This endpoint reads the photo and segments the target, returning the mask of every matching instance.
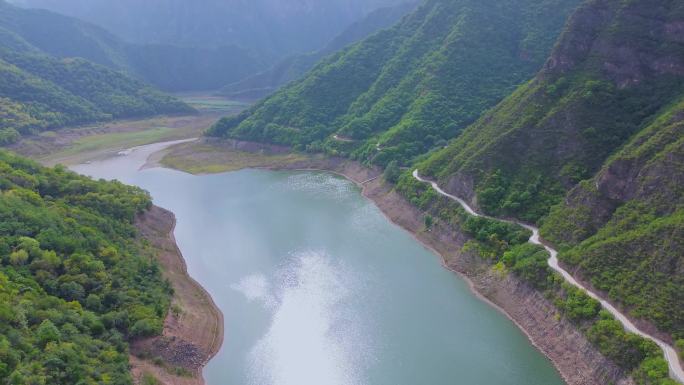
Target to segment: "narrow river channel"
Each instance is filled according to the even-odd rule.
[[[178,219],[175,235],[188,264],[190,274],[208,290],[225,316],[225,341],[220,352],[203,371],[209,385],[557,385],[564,384],[550,362],[532,346],[521,331],[501,313],[475,297],[464,280],[443,268],[438,257],[422,246],[412,236],[388,221],[374,204],[363,197],[356,185],[335,175],[315,172],[277,172],[250,170],[213,175],[195,176],[163,168],[140,169],[148,155],[164,147],[165,143],[141,147],[112,159],[72,167],[75,171],[98,178],[115,179],[144,188],[151,193],[156,204],[174,212]]]

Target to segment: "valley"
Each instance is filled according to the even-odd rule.
[[[327,173],[286,171],[277,172],[252,170],[195,176],[163,168],[141,168],[147,157],[166,144],[135,148],[130,154],[72,167],[78,172],[100,178],[114,178],[143,187],[152,193],[156,204],[174,211],[179,221],[174,235],[188,263],[189,272],[209,291],[224,314],[226,342],[203,372],[208,383],[267,381],[285,384],[313,380],[331,385],[362,381],[386,384],[427,379],[434,384],[451,384],[451,373],[457,372],[469,382],[490,382],[508,384],[559,384],[563,383],[553,367],[502,314],[472,295],[467,284],[444,269],[438,256],[422,246],[407,233],[392,225],[373,204],[361,197],[355,184]],[[358,165],[322,158],[316,167],[337,165],[338,172],[368,180],[372,172]],[[414,363],[402,369],[393,365],[397,360]],[[424,310],[419,314],[410,311],[418,306]],[[460,326],[454,329],[449,326],[455,322]],[[222,202],[218,207],[207,202]],[[311,309],[305,313],[294,309]],[[221,200],[210,198],[221,194]]]
[[[395,385],[399,384],[586,385],[684,385],[684,3],[679,0],[333,0],[320,4],[306,0],[157,0],[147,3],[124,0],[0,0],[0,385],[263,385]]]
[[[199,112],[190,115],[153,117],[139,120],[118,121],[88,126],[62,129],[58,132],[50,131],[27,137],[10,146],[11,150],[49,165],[62,164],[71,165],[108,157],[129,148],[152,143],[200,137],[203,131],[212,125],[221,117],[239,112],[249,105],[244,102],[234,101],[219,97],[193,93],[179,95],[179,97]]]

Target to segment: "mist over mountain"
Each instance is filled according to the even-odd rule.
[[[257,99],[269,95],[285,84],[300,78],[316,65],[321,59],[365,38],[380,30],[391,27],[412,10],[418,6],[418,2],[407,2],[398,5],[376,9],[360,20],[354,23],[320,49],[316,51],[288,56],[266,70],[245,78],[237,82],[227,85],[220,90],[220,94],[230,97],[250,99]]]
[[[170,44],[139,44],[129,43],[100,27],[84,21],[50,11],[37,9],[25,9],[0,1],[0,28],[19,37],[29,45],[49,55],[59,58],[82,58],[141,79],[167,91],[186,91],[215,89],[236,81],[266,67],[265,63],[257,60],[248,50],[232,45],[212,47],[183,47]],[[4,44],[14,39],[4,39]]]
[[[15,4],[30,7],[43,8],[82,19],[99,25],[130,42],[145,44],[149,43],[170,44],[197,47],[209,47],[235,45],[251,50],[261,57],[272,60],[291,54],[317,50],[352,23],[377,8],[404,2],[400,0],[334,0],[323,2],[311,0],[198,0],[194,1],[170,0],[14,0]]]

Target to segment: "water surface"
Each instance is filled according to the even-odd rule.
[[[276,172],[249,170],[216,175],[196,176],[161,168],[138,170],[149,152],[163,145],[152,145],[114,159],[73,167],[77,171],[100,178],[117,179],[150,190],[156,204],[175,212],[178,222],[175,234],[191,275],[209,291],[225,316],[225,340],[222,350],[203,371],[209,385],[562,385],[562,380],[549,362],[506,317],[475,297],[462,279],[442,267],[439,258],[386,219],[373,203],[362,197],[357,187],[340,177],[324,173],[300,172]]]

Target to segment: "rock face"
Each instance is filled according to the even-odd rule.
[[[683,285],[684,258],[681,239],[684,226],[684,132],[684,99],[665,110],[618,152],[612,156],[594,177],[571,190],[562,204],[552,210],[542,229],[544,237],[562,246],[566,250],[560,254],[561,260],[577,267],[577,273],[605,292],[636,317],[645,329],[655,332],[660,329],[662,339],[671,341],[684,337],[684,312],[680,290]]]
[[[621,5],[609,0],[587,2],[577,11],[570,21],[571,29],[565,34],[558,47],[547,63],[542,74],[550,76],[569,72],[589,61],[619,88],[624,88],[635,85],[654,76],[673,75],[683,76],[684,68],[680,52],[659,46],[652,42],[661,42],[668,44],[681,42],[680,30],[682,21],[678,19],[676,5],[669,1],[662,1],[654,3],[644,2]],[[617,25],[617,33],[608,33],[610,28]]]
[[[175,336],[170,337],[163,337],[137,342],[132,346],[131,353],[139,357],[144,357],[161,358],[163,362],[174,367],[182,367],[193,373],[198,373],[203,367],[208,360],[209,354],[195,344]]]

